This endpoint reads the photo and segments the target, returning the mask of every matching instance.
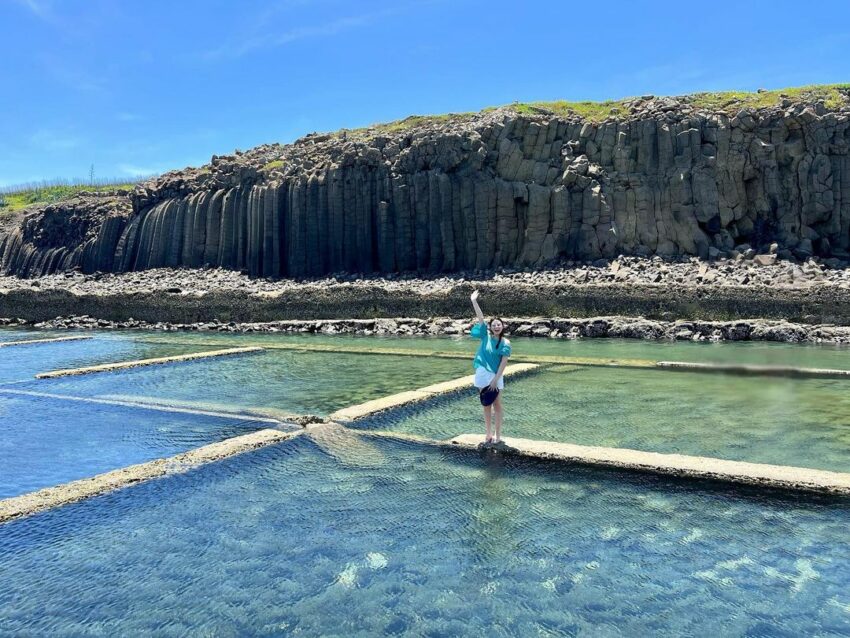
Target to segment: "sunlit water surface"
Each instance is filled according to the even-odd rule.
[[[172,343],[150,343],[142,341],[130,333],[84,333],[92,339],[9,346],[0,348],[0,384],[19,381],[32,380],[36,374],[53,370],[79,367],[130,360],[179,355],[194,352],[211,350],[215,348],[192,344]],[[15,338],[9,338],[10,329],[0,330],[0,340],[7,341],[37,339],[55,336],[75,336],[81,333],[49,333],[45,336],[33,331],[19,337],[15,332]]]
[[[341,433],[292,441],[0,526],[0,634],[79,635],[401,634],[424,635],[850,635],[850,509],[845,501],[768,493],[414,446]],[[348,405],[470,373],[474,341],[466,338],[395,339],[372,337],[127,333],[94,333],[94,340],[0,349],[0,498],[187,449],[259,428],[237,414],[328,413]],[[797,380],[560,366],[509,383],[504,394],[508,435],[850,471],[847,384],[837,380]],[[707,344],[589,340],[576,342],[514,339],[515,353],[569,356],[735,362],[849,368],[848,349],[761,343]],[[405,348],[422,353],[412,357],[281,351],[35,382],[31,376],[44,370],[234,346],[278,343]],[[360,427],[393,429],[440,438],[482,430],[480,408],[472,391],[365,421]],[[220,410],[238,415],[224,419],[12,394],[8,390]],[[432,351],[469,352],[469,361],[427,356]],[[1,330],[0,339],[18,338],[19,331]]]
[[[265,423],[204,415],[181,414],[143,409],[22,396],[0,394],[0,499],[13,496],[158,458],[169,456],[194,448],[269,426]],[[276,426],[291,430],[295,426]]]
[[[585,357],[729,363],[850,369],[850,346],[815,344],[796,344],[760,341],[718,342],[667,341],[623,339],[583,339],[573,340],[518,337],[511,336],[514,353],[525,355],[549,355],[569,357]],[[467,335],[415,337],[389,336],[259,333],[236,334],[199,331],[197,332],[139,333],[139,338],[175,343],[263,345],[281,343],[292,344],[398,348],[416,351],[472,353],[476,342]]]
[[[346,406],[468,374],[472,369],[467,361],[423,356],[393,356],[302,352],[270,350],[260,352],[173,364],[138,368],[112,373],[44,380],[20,387],[46,392],[79,396],[151,401],[204,409],[239,410],[253,409],[262,413],[307,413],[324,415]]]
[[[556,366],[537,374],[507,382],[502,398],[505,414],[503,435],[598,446],[617,447],[850,472],[850,381],[830,379],[796,379],[687,373],[651,370]],[[427,404],[378,415],[355,425],[362,428],[402,431],[440,439],[484,430],[482,409],[473,390]]]
[[[313,441],[303,438],[5,525],[0,526],[0,612],[4,632],[50,635],[329,635],[647,635],[840,636],[850,632],[850,557],[847,547],[848,505],[809,497],[781,497],[608,472],[354,438],[352,434]]]

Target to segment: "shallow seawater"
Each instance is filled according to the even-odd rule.
[[[31,380],[36,374],[57,369],[71,368],[136,359],[170,356],[214,349],[197,345],[174,343],[145,343],[128,334],[85,333],[90,339],[24,345],[8,346],[0,349],[0,384],[15,381]],[[47,338],[54,336],[76,336],[81,333],[65,333],[60,335],[52,334],[45,336],[35,333],[21,338],[21,340]]]
[[[0,328],[0,342],[17,341],[31,339],[44,339],[48,338],[68,336],[68,331],[42,330],[33,328],[13,327],[4,326]]]
[[[850,472],[850,382],[839,379],[796,379],[673,372],[652,370],[557,366],[521,379],[508,380],[502,396],[505,411],[504,436],[704,456]],[[464,433],[484,432],[482,410],[473,390],[415,407],[380,415],[358,423],[356,427],[409,432],[443,440]]]
[[[850,553],[846,545],[850,513],[848,503],[808,497],[785,497],[647,477],[359,438],[349,433],[292,441],[0,526],[0,616],[5,634],[80,635],[381,635],[736,635],[847,635],[850,630]]]
[[[253,408],[260,412],[277,412],[327,414],[337,409],[405,390],[409,390],[471,373],[471,363],[462,360],[421,357],[299,352],[269,350],[264,352],[125,370],[119,372],[46,380],[20,387],[47,392],[79,396],[163,402],[202,409],[228,410]]]
[[[721,342],[659,341],[624,339],[585,339],[571,340],[519,337],[511,336],[515,354],[573,357],[585,357],[728,363],[850,369],[850,346],[781,343],[760,341],[736,342]],[[221,344],[258,345],[281,343],[395,348],[415,351],[473,353],[476,342],[467,335],[421,337],[306,334],[264,334],[260,333],[226,334],[206,331],[168,333],[140,333],[139,338],[172,343],[209,344],[219,348]]]
[[[725,342],[656,341],[625,339],[588,339],[568,340],[511,336],[515,353],[529,356],[540,355],[554,356],[706,362],[850,369],[850,346],[778,343],[761,341]],[[423,337],[268,333],[220,333],[213,331],[164,332],[146,331],[41,331],[32,329],[0,328],[0,341],[73,335],[81,334],[177,347],[183,345],[204,349],[253,345],[295,344],[394,348],[428,353],[436,352],[474,353],[475,343],[468,335]]]
[[[0,498],[5,498],[158,458],[174,455],[200,446],[267,427],[267,423],[209,416],[165,412],[153,410],[4,394],[0,394]]]

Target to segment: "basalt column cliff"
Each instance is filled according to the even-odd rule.
[[[703,108],[684,98],[636,99],[625,103],[625,110],[597,122],[567,113],[507,107],[473,115],[420,118],[368,130],[309,136],[289,146],[271,145],[213,159],[209,166],[166,174],[129,192],[104,198],[84,197],[34,210],[0,237],[0,265],[6,273],[33,276],[78,267],[86,271],[129,271],[164,266],[220,266],[272,277],[304,277],[336,272],[450,271],[512,267],[541,267],[561,258],[590,260],[622,254],[723,256],[744,243],[755,249],[775,241],[786,255],[804,258],[812,254],[850,258],[850,103],[843,92],[841,105],[783,99],[773,107],[728,112]]]

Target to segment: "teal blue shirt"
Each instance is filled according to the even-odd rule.
[[[490,372],[496,373],[501,362],[501,357],[509,357],[511,353],[511,347],[510,343],[507,339],[502,338],[498,346],[496,345],[498,340],[490,335],[486,323],[480,322],[473,327],[470,334],[474,338],[480,339],[480,344],[474,359],[473,366],[475,369],[483,367]]]

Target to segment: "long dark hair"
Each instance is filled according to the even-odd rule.
[[[496,346],[498,348],[500,345],[502,339],[506,330],[506,323],[499,317],[493,317],[488,324],[488,328],[491,328],[493,322],[497,320],[501,322],[503,326],[501,333],[499,334]]]

